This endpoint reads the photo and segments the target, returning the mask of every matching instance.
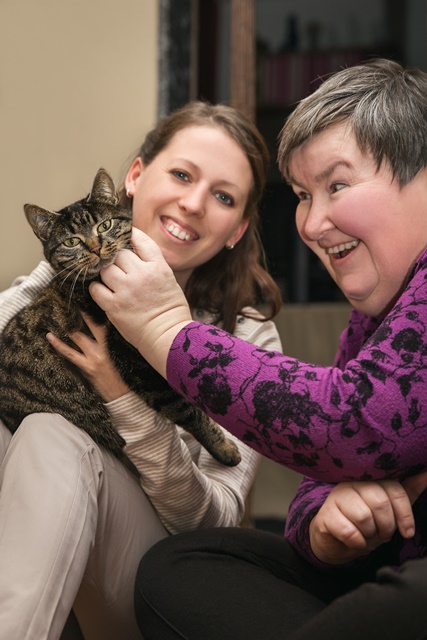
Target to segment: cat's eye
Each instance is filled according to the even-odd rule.
[[[71,238],[67,238],[63,243],[65,246],[71,248],[76,246],[81,243],[81,239],[77,237],[69,237]]]
[[[111,220],[106,220],[99,224],[99,225],[97,229],[98,233],[103,233],[110,229],[112,224]]]

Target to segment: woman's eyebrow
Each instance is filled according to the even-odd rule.
[[[314,177],[314,182],[319,183],[329,178],[333,173],[335,169],[341,166],[348,168],[349,166],[348,162],[340,160],[333,163],[327,167]]]
[[[313,181],[316,183],[320,183],[325,180],[329,178],[338,167],[343,166],[349,168],[350,166],[348,162],[340,160],[333,163],[314,176]],[[289,177],[289,183],[297,186],[301,188],[305,187],[300,183],[291,175]]]

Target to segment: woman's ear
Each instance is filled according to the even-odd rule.
[[[133,162],[126,176],[125,181],[125,187],[127,194],[131,197],[135,194],[137,182],[143,170],[143,162],[141,158],[137,157]]]
[[[249,220],[242,220],[236,229],[233,234],[228,240],[226,244],[226,246],[233,246],[233,247],[237,244],[244,234],[249,224]]]

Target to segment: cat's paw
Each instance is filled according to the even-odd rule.
[[[222,444],[217,448],[215,454],[211,452],[213,456],[220,462],[226,466],[232,467],[238,465],[241,461],[241,455],[239,450],[236,444],[232,441],[226,438]]]

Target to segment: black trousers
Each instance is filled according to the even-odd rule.
[[[278,535],[250,529],[217,528],[176,535],[159,542],[144,556],[140,564],[136,582],[135,597],[137,619],[145,640],[165,640],[181,638],[191,640],[427,640],[427,558],[408,562],[398,571],[381,565],[357,572],[341,569],[325,572],[317,570],[303,559]]]

